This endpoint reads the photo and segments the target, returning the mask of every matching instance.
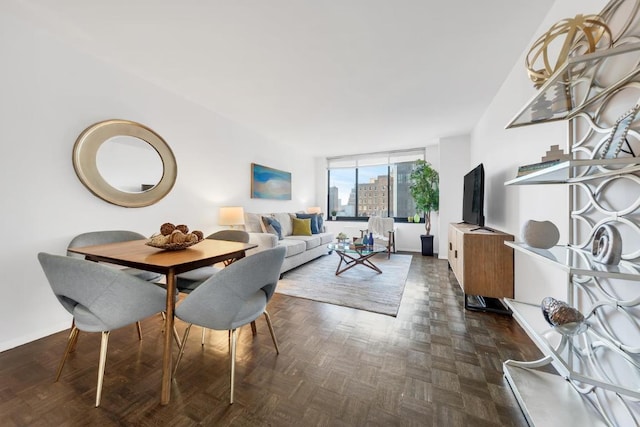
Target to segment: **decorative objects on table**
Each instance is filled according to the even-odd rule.
[[[156,203],[169,193],[174,186],[177,175],[177,164],[173,152],[161,136],[146,126],[132,121],[114,119],[96,123],[83,130],[75,142],[72,156],[74,169],[82,184],[96,196],[110,203],[125,207],[144,207]],[[124,180],[124,176],[132,181]]]
[[[251,176],[251,198],[286,200],[291,200],[291,173],[252,163],[251,166],[252,171]]]
[[[345,233],[341,232],[339,233],[338,233],[336,237],[339,243],[340,242],[344,242],[348,241],[348,237]]]
[[[626,112],[619,118],[617,120],[613,127],[600,152],[600,158],[607,159],[616,158],[621,150],[623,142],[629,142],[625,139],[632,122],[635,120],[640,110],[640,105],[636,104],[635,106]],[[628,154],[634,155],[632,151]]]
[[[588,325],[582,313],[564,302],[551,297],[547,297],[542,300],[541,305],[542,314],[547,322],[562,334],[569,336],[576,335],[586,331]]]
[[[521,237],[526,244],[531,247],[543,249],[548,249],[556,245],[559,240],[559,230],[551,221],[543,221],[529,220],[524,223],[521,232]]]
[[[230,206],[228,207],[220,207],[219,212],[219,218],[218,222],[220,226],[221,225],[230,226],[232,229],[234,226],[245,225],[245,220],[244,211],[243,207]]]
[[[606,38],[605,47],[610,47],[612,42],[611,31],[599,15],[585,15],[579,14],[572,18],[564,19],[556,23],[544,34],[534,42],[527,55],[525,62],[528,73],[536,88],[540,88],[556,70],[560,68],[572,54],[585,54],[595,52],[601,40]],[[555,62],[549,58],[549,48],[561,35],[565,37]]]
[[[183,224],[177,225],[166,222],[160,228],[160,234],[153,235],[145,245],[167,250],[180,250],[194,245],[203,240],[204,236],[202,231],[196,230],[190,232],[188,226]]]
[[[613,226],[609,224],[604,224],[595,231],[592,244],[592,254],[595,261],[602,264],[616,265],[620,262],[622,253],[622,239],[618,230]]]

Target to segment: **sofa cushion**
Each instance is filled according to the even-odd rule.
[[[334,237],[333,233],[327,232],[322,232],[317,235],[317,236],[320,240],[320,244],[322,245],[326,245],[333,242],[334,238]]]
[[[274,213],[270,216],[274,218],[280,223],[282,230],[282,234],[283,238],[292,235],[292,225],[291,216],[287,213]]]
[[[264,225],[261,220],[261,215],[253,213],[245,213],[245,231],[252,233],[257,233],[266,232]]]
[[[296,214],[296,218],[301,219],[309,219],[311,220],[310,225],[311,223],[311,233],[314,234],[318,234],[321,230],[320,228],[319,230],[318,219],[319,215],[315,214],[297,213]]]
[[[305,252],[306,248],[306,244],[304,241],[286,238],[278,242],[278,246],[283,246],[286,248],[286,252],[285,257],[289,257]]]
[[[293,235],[288,237],[287,239],[300,241],[304,242],[307,250],[315,248],[321,245],[322,241],[320,235],[316,233],[316,235],[305,236],[297,235]]]
[[[312,236],[311,223],[311,219],[309,218],[306,219],[292,218],[292,236]]]
[[[275,219],[276,218],[263,216],[262,219],[263,222],[267,231],[268,232],[277,236],[279,241],[283,239],[282,233],[282,229],[281,224]]]

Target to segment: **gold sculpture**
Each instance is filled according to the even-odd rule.
[[[538,88],[558,69],[562,66],[571,54],[585,54],[594,52],[601,40],[605,40],[606,48],[610,47],[612,43],[611,31],[599,15],[585,15],[579,14],[574,17],[562,20],[553,25],[549,30],[534,42],[526,57],[526,65],[530,79],[534,82],[534,86]],[[548,57],[550,44],[564,34],[565,38],[555,63]],[[535,64],[542,61],[540,65]]]

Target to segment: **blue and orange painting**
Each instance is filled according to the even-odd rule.
[[[282,200],[291,200],[291,173],[252,163],[251,197],[254,198]]]

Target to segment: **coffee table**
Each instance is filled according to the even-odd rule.
[[[336,270],[335,275],[338,275],[348,270],[357,265],[363,265],[379,273],[383,272],[369,259],[379,253],[387,252],[387,247],[381,245],[365,246],[354,246],[353,244],[345,242],[346,243],[334,243],[327,245],[328,249],[335,252],[341,258]],[[341,270],[341,268],[344,262],[344,266]]]

